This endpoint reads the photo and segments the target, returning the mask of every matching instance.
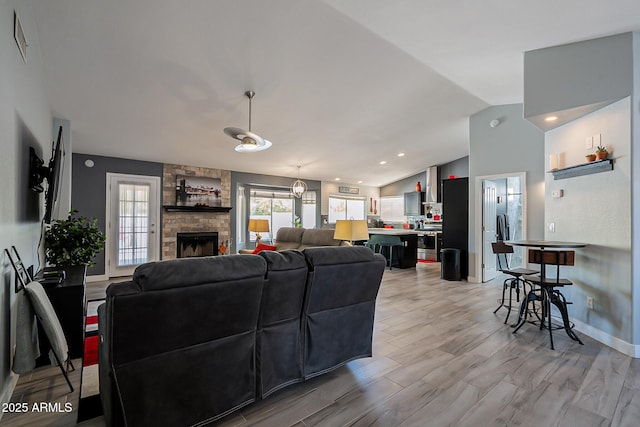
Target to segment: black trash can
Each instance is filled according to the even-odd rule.
[[[461,250],[454,248],[442,248],[441,251],[441,279],[455,281],[461,281]]]

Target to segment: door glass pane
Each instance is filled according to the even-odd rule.
[[[269,232],[260,232],[261,238],[264,240],[273,242],[273,238],[281,227],[292,227],[294,219],[294,200],[289,193],[261,191],[263,192],[252,192],[250,199],[250,215],[249,219],[265,219],[269,221]],[[250,242],[255,242],[256,238],[256,233],[250,230],[249,237]]]
[[[118,250],[118,266],[136,265],[149,261],[149,238],[150,234],[149,225],[149,203],[150,185],[130,184],[125,184],[119,183],[119,216],[118,221],[119,227]]]

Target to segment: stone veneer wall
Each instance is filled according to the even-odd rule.
[[[178,232],[218,232],[219,242],[230,240],[231,213],[205,212],[167,212],[163,209],[162,216],[162,259],[176,259],[176,237]],[[176,193],[176,175],[199,176],[203,177],[220,178],[222,189],[222,206],[231,206],[231,172],[227,170],[214,169],[180,165],[164,164],[163,179],[163,205],[175,205]]]

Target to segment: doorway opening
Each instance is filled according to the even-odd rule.
[[[524,172],[518,173],[477,177],[477,185],[480,189],[481,222],[480,227],[476,227],[476,249],[481,261],[478,266],[478,275],[483,283],[489,281],[498,275],[496,257],[493,253],[491,243],[496,241],[519,240],[526,239],[526,176]],[[524,253],[522,247],[514,247],[514,253],[510,256],[509,263],[511,268],[524,266]]]

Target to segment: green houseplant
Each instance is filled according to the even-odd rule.
[[[607,150],[605,146],[597,146],[596,151],[596,156],[597,160],[603,160],[607,158],[608,154]]]
[[[47,263],[51,265],[62,266],[83,265],[90,266],[94,265],[93,259],[98,252],[104,248],[105,236],[97,226],[97,219],[90,219],[80,216],[74,216],[78,212],[72,209],[66,220],[54,220],[50,227],[45,232],[45,254]]]

